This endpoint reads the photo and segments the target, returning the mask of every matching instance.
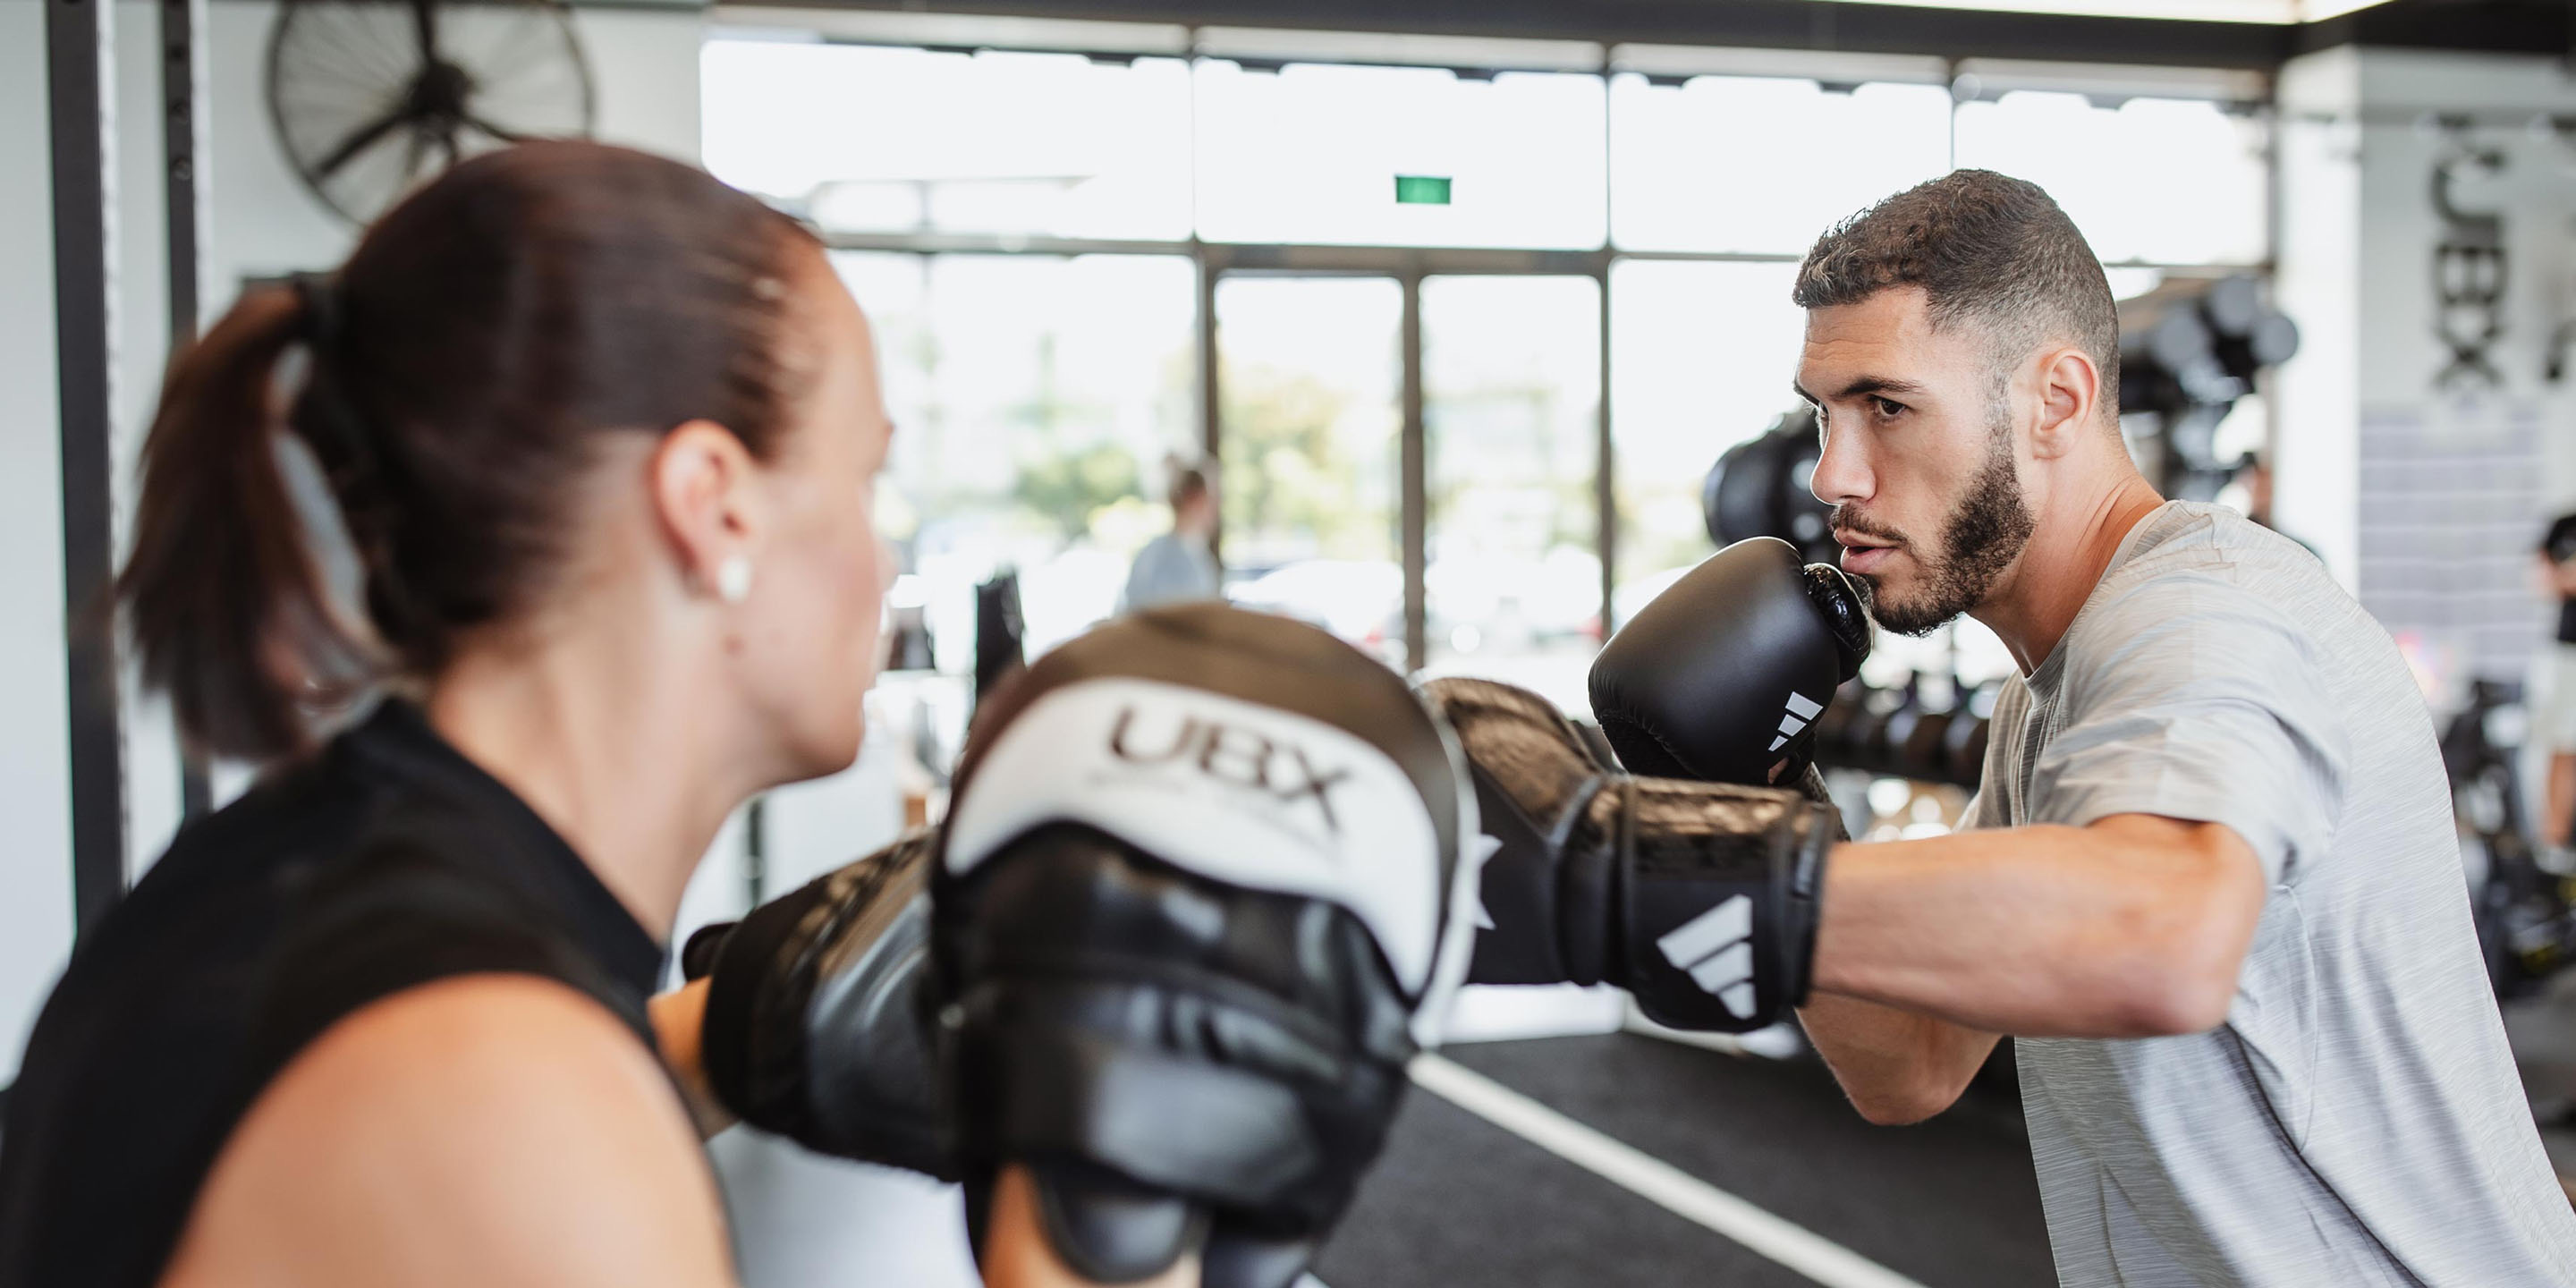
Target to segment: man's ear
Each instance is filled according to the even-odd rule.
[[[671,543],[684,581],[699,594],[716,595],[719,572],[728,562],[752,559],[763,534],[765,510],[753,458],[734,433],[711,421],[693,419],[666,433],[649,460],[649,485],[658,524]]]
[[[2100,435],[2099,421],[2104,411],[2100,369],[2089,354],[2079,347],[2068,345],[2047,351],[2039,357],[2036,371],[2038,416],[2032,435],[2034,454],[2042,460],[2062,456],[2087,437]],[[2117,391],[2106,391],[2115,399]]]

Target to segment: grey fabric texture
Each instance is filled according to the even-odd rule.
[[[1214,600],[1221,597],[1219,568],[1207,542],[1178,532],[1167,532],[1149,542],[1136,556],[1122,594],[1121,611],[1135,611],[1167,604]]]
[[[1981,790],[1963,826],[2081,825],[2135,811],[2230,826],[2258,853],[2270,891],[2225,1024],[2204,1034],[2134,1040],[2015,1039],[2026,1116],[2058,1273],[2068,1288],[2576,1284],[2576,1219],[2542,1149],[2477,951],[2446,780],[2425,702],[2392,640],[2301,546],[2220,507],[2171,501],[2134,527],[2060,645],[2034,672],[2009,682],[1996,706]]]

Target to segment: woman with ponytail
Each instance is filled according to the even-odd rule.
[[[227,1284],[723,1285],[734,1276],[718,1196],[679,1087],[699,1081],[688,993],[652,1000],[685,881],[731,810],[758,790],[842,769],[857,755],[887,570],[870,505],[889,437],[867,324],[814,239],[789,219],[683,165],[620,149],[567,142],[509,149],[461,164],[383,217],[337,273],[252,291],[173,367],[146,449],[134,546],[116,589],[146,684],[166,694],[196,750],[268,767],[244,799],[190,828],[85,942],[38,1020],[0,1141],[0,1286]],[[315,552],[344,541],[356,586]],[[997,1212],[994,1243],[1036,1237]]]

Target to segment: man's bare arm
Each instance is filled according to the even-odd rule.
[[[1817,992],[1873,1001],[1987,1032],[2041,1036],[2130,1037],[2201,1031],[2224,1021],[2265,895],[2263,869],[2249,845],[2224,826],[2129,813],[2081,828],[2045,826],[1975,831],[1919,840],[1841,846],[1828,864],[1814,979]]]
[[[1875,1002],[1818,993],[1798,1012],[1806,1033],[1862,1116],[1879,1125],[1911,1124],[1929,1118],[1953,1104],[1998,1043],[1998,1035]]]

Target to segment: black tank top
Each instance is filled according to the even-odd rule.
[[[316,756],[185,831],[79,950],[38,1018],[0,1130],[0,1288],[147,1288],[165,1269],[209,1169],[252,1101],[301,1049],[342,1017],[408,987],[467,973],[509,972],[560,980],[596,998],[651,1044],[644,1004],[662,969],[662,948],[559,837],[511,792],[444,742],[412,705],[391,701]]]

